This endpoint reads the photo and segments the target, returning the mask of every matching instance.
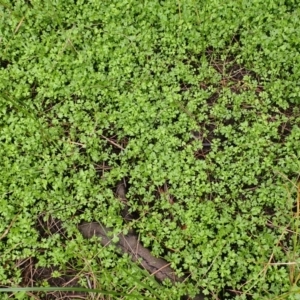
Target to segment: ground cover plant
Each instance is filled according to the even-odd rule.
[[[0,124],[0,287],[80,287],[100,290],[111,294],[56,291],[20,291],[3,293],[3,299],[78,299],[82,298],[99,299],[127,298],[178,299],[186,294],[192,297],[201,291],[210,299],[299,299],[299,241],[300,187],[298,182],[300,145],[300,105],[299,5],[293,0],[211,1],[184,0],[148,1],[133,0],[83,1],[0,0]],[[117,234],[133,229],[139,234],[140,241],[156,256],[166,259],[184,282],[173,285],[169,282],[159,283],[125,255],[120,255],[112,245],[102,246],[96,238],[84,239],[77,228],[81,223],[99,221]],[[126,185],[126,198],[120,201],[115,190],[121,181]],[[134,219],[127,222],[121,215],[125,205]]]

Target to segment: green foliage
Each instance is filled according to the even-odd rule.
[[[111,1],[0,1],[0,94],[0,221],[0,284],[4,286],[23,285],[22,262],[30,258],[40,267],[58,266],[61,275],[72,265],[78,272],[82,285],[87,287],[87,281],[83,274],[92,273],[97,278],[96,285],[102,290],[113,289],[117,292],[174,300],[178,295],[195,294],[200,290],[227,299],[245,299],[246,292],[254,299],[273,298],[293,292],[299,286],[289,281],[289,254],[294,253],[293,260],[298,263],[299,259],[295,252],[298,245],[287,232],[298,232],[298,223],[290,224],[296,199],[294,189],[300,169],[299,158],[300,122],[298,106],[300,97],[298,82],[300,73],[299,44],[299,6],[292,1],[193,1],[141,1],[133,0]],[[140,235],[140,240],[158,256],[164,256],[179,274],[192,274],[187,281],[172,287],[158,284],[125,257],[120,257],[113,247],[101,247],[96,240],[84,241],[75,228],[81,221],[99,221],[118,232],[131,225]],[[128,179],[129,189],[127,195],[130,211],[139,217],[130,224],[125,224],[120,213],[123,205],[114,194],[115,187],[122,178]],[[54,233],[46,226],[51,218],[61,221],[64,234]],[[212,141],[208,151],[190,132],[196,131],[201,133],[204,141]]]

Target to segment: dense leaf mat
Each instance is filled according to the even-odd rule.
[[[220,1],[174,0],[158,1],[123,0],[97,1],[41,1],[1,0],[0,5],[0,172],[0,251],[1,255],[0,282],[1,286],[54,285],[56,278],[65,278],[70,270],[80,285],[87,286],[90,281],[99,288],[133,295],[173,300],[182,295],[195,295],[200,289],[214,299],[273,299],[297,289],[297,246],[298,218],[296,187],[300,167],[299,90],[300,65],[299,46],[299,5],[290,0]],[[96,221],[114,229],[116,236],[133,228],[146,248],[170,262],[180,278],[183,274],[187,279],[174,287],[169,283],[159,285],[125,256],[119,256],[112,246],[100,247],[96,239],[84,240],[76,229],[80,223]],[[134,219],[125,222],[121,214],[124,204],[115,192],[120,179],[126,183],[126,203]],[[35,276],[41,268],[53,268],[49,278]],[[56,282],[61,286],[68,284],[68,280]]]

